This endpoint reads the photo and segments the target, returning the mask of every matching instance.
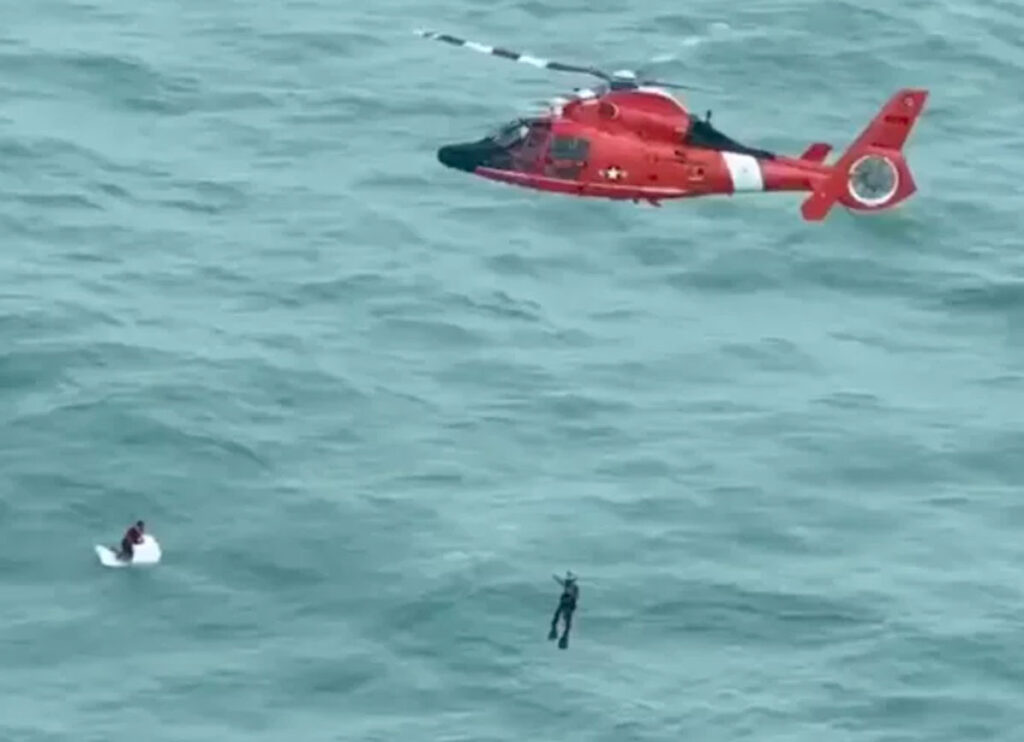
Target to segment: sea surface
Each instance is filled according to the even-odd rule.
[[[1024,12],[1018,1],[721,1],[497,0],[331,2],[1,0],[0,23],[0,741],[5,742],[650,742],[1021,742],[1024,732],[1024,259],[1020,174],[1024,166]],[[665,79],[714,88],[682,99],[740,142],[794,154],[820,139],[842,150],[897,88],[923,85],[932,95],[905,151],[920,190],[901,210],[865,218],[837,209],[820,225],[802,222],[797,195],[763,195],[638,206],[532,193],[443,169],[434,156],[439,145],[473,138],[590,79],[526,67],[415,37],[421,27],[603,68],[641,67]],[[112,543],[139,517],[163,544],[163,563],[149,570],[100,568],[92,547]],[[580,574],[581,602],[567,651],[545,638],[564,570]]]

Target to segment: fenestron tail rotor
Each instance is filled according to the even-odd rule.
[[[444,33],[417,29],[416,34],[424,38],[431,39],[466,48],[479,52],[507,59],[542,69],[591,75],[605,81],[610,87],[622,89],[634,88],[641,85],[700,91],[707,89],[683,84],[644,79],[639,81],[635,72],[628,70],[619,70],[611,75],[595,67],[554,61],[506,49],[464,39]]]

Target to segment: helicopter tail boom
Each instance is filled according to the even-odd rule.
[[[832,167],[831,175],[821,181],[801,206],[802,216],[809,221],[819,221],[825,218],[834,204],[839,203],[853,211],[876,211],[892,207],[906,199],[916,191],[916,185],[902,152],[904,146],[916,121],[924,107],[928,94],[928,90],[908,88],[899,91],[892,96]],[[813,144],[804,155],[810,154]]]

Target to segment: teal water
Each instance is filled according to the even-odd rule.
[[[12,742],[337,740],[899,742],[1020,741],[1024,723],[1023,539],[1024,260],[1019,230],[1024,16],[1012,2],[714,2],[468,2],[102,3],[7,0],[0,29],[0,271],[0,596],[0,739]],[[906,150],[921,191],[900,211],[866,220],[838,210],[822,225],[801,222],[798,197],[766,196],[641,207],[539,195],[446,172],[433,157],[440,144],[468,139],[583,81],[416,39],[417,26],[609,68],[650,62],[660,76],[720,88],[685,100],[738,140],[795,153],[819,139],[843,148],[896,88],[928,86],[932,98]],[[152,571],[101,570],[91,552],[142,516],[163,544],[165,561]],[[570,649],[561,653],[544,639],[558,592],[550,573],[579,572],[583,594]]]

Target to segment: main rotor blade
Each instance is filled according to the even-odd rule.
[[[474,50],[483,53],[530,65],[538,68],[564,72],[571,72],[591,75],[606,81],[610,80],[609,76],[597,68],[553,61],[540,58],[505,49],[467,40],[447,34],[432,31],[418,30],[414,32],[419,36]]]
[[[674,89],[689,90],[703,92],[711,92],[709,88],[669,82],[653,80],[644,80],[637,83],[644,86],[662,87],[669,89]]]

